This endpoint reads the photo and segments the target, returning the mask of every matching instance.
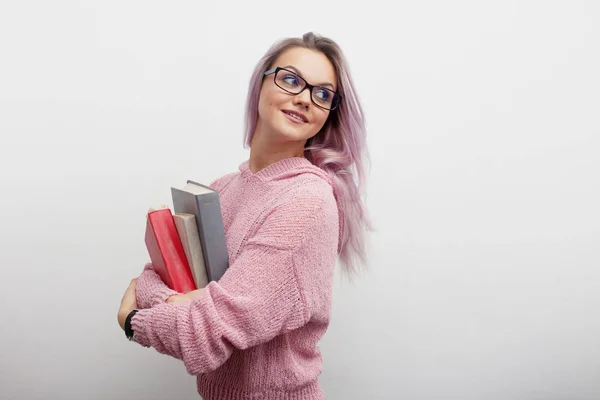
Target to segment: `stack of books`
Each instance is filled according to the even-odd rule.
[[[145,242],[154,269],[170,288],[180,293],[185,293],[205,287],[210,281],[218,281],[228,268],[228,255],[218,192],[207,186],[188,180],[183,188],[172,187],[173,210],[165,206],[159,209],[150,209],[147,214]]]

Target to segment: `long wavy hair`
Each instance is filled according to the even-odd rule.
[[[303,47],[323,53],[333,65],[337,76],[337,88],[342,100],[338,107],[331,112],[323,127],[315,136],[308,140],[305,149],[305,156],[313,164],[328,173],[334,183],[334,191],[340,215],[340,239],[338,249],[339,259],[345,271],[352,275],[366,265],[365,233],[372,229],[362,198],[365,191],[365,163],[370,162],[366,141],[366,131],[364,114],[357,95],[345,56],[337,43],[330,39],[308,31],[300,38],[285,38],[273,44],[258,62],[251,77],[246,105],[244,147],[250,147],[258,119],[258,104],[265,71],[269,69],[281,53],[293,47]]]

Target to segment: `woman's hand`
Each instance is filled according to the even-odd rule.
[[[120,306],[118,313],[118,321],[121,328],[124,329],[125,321],[128,314],[133,310],[137,308],[136,294],[135,293],[137,278],[131,279],[131,281],[122,298]]]
[[[204,290],[202,287],[201,289],[197,289],[189,292],[185,294],[179,294],[170,296],[166,301],[168,303],[182,302],[189,301],[196,297],[200,296],[203,292]]]

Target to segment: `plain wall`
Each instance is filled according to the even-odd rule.
[[[3,1],[0,5],[0,267],[0,399],[197,399],[195,383],[181,362],[127,341],[115,318],[119,303],[130,279],[138,275],[148,259],[143,239],[146,209],[171,201],[169,188],[191,179],[207,182],[236,169],[249,153],[242,146],[242,118],[249,77],[256,62],[275,40],[313,30],[335,39],[346,53],[366,114],[372,162],[366,200],[377,231],[371,237],[368,270],[352,283],[337,274],[331,327],[321,343],[325,369],[320,379],[328,399],[592,400],[600,398],[600,57],[600,6],[594,1],[351,2],[54,1]]]

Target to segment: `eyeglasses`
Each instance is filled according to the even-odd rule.
[[[313,103],[322,108],[329,110],[334,110],[339,104],[341,100],[341,96],[335,92],[327,88],[320,86],[314,86],[295,73],[282,67],[276,67],[265,72],[264,77],[274,73],[274,82],[278,87],[291,94],[298,94],[302,92],[307,88],[310,88],[311,99]]]

